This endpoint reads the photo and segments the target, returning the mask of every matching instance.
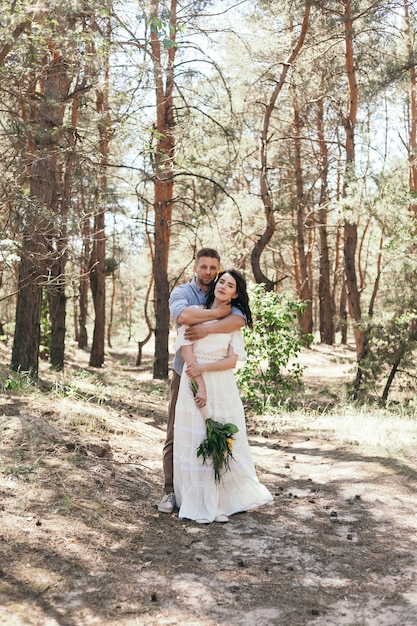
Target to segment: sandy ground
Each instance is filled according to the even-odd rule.
[[[56,626],[124,625],[251,626],[414,626],[417,622],[417,466],[414,442],[410,442],[410,454],[394,454],[376,443],[353,437],[345,414],[312,413],[309,420],[286,415],[247,426],[259,477],[274,495],[274,502],[256,511],[233,516],[228,524],[199,525],[157,512],[162,487],[161,450],[164,437],[167,391],[165,383],[152,381],[148,367],[135,368],[115,353],[101,373],[85,378],[83,397],[66,389],[52,399],[50,393],[22,394],[8,390],[1,395],[0,422],[0,624]],[[351,357],[346,351],[315,349],[305,355],[307,381],[313,385],[328,375],[338,387],[351,373]],[[314,404],[319,396],[306,394],[306,401]],[[82,356],[77,359],[82,382]]]

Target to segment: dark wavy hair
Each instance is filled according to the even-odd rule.
[[[206,302],[206,308],[211,308],[214,301],[214,293],[216,285],[220,277],[227,273],[231,275],[235,279],[236,283],[237,297],[231,300],[231,304],[239,309],[244,314],[246,321],[246,325],[251,328],[253,327],[253,322],[251,310],[249,304],[249,299],[247,291],[246,282],[242,274],[240,274],[237,270],[231,269],[221,271],[207,293]]]

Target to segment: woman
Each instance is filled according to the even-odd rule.
[[[181,327],[175,346],[176,350],[181,346],[185,363],[180,385],[175,417],[174,444],[174,490],[180,518],[192,519],[199,523],[228,522],[228,516],[241,511],[251,510],[273,499],[271,494],[258,480],[247,438],[244,411],[233,373],[237,360],[245,360],[244,342],[241,332],[211,334],[193,343],[184,338],[185,327]],[[230,461],[229,468],[223,472],[221,482],[216,484],[210,460],[205,464],[197,454],[197,449],[206,435],[206,426],[202,411],[207,406],[206,412],[217,422],[235,424],[239,430],[233,437],[233,457]],[[248,327],[252,327],[252,320],[245,280],[237,270],[228,270],[221,273],[207,294],[206,307],[214,309],[224,302],[230,302],[241,309],[246,318]],[[196,380],[198,390],[194,398],[190,380]]]

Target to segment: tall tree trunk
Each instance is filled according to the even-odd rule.
[[[108,47],[104,61],[103,89],[96,91],[96,109],[100,116],[98,125],[99,137],[99,149],[101,157],[100,169],[101,173],[99,183],[99,194],[96,200],[96,209],[94,217],[94,226],[93,239],[90,260],[90,282],[92,293],[95,316],[92,345],[90,355],[89,365],[93,367],[100,367],[104,364],[105,341],[105,317],[106,313],[105,282],[105,255],[106,251],[105,220],[107,201],[107,172],[109,149],[112,132],[112,125],[109,110],[109,49],[111,41],[111,26],[110,19],[108,19],[106,29],[107,35],[106,39]]]
[[[320,189],[319,208],[318,214],[319,220],[320,253],[319,262],[319,284],[318,288],[319,296],[319,319],[320,341],[328,345],[333,345],[335,340],[334,309],[335,310],[334,300],[332,296],[330,276],[330,264],[328,238],[327,223],[327,209],[326,205],[328,198],[328,153],[324,130],[324,99],[323,97],[318,100],[318,113],[317,117],[318,139],[320,154],[321,185]]]
[[[313,330],[313,320],[312,295],[311,284],[309,278],[308,255],[305,249],[305,210],[304,206],[305,200],[304,195],[302,173],[301,150],[301,126],[296,94],[294,88],[293,97],[293,118],[295,162],[296,200],[297,200],[296,215],[296,224],[297,254],[299,266],[299,291],[298,295],[301,300],[306,303],[306,307],[304,311],[300,316],[300,327],[303,334],[312,334]]]
[[[73,334],[74,341],[78,342],[80,332],[79,327],[79,296],[77,293],[77,281],[78,280],[74,279],[70,282],[72,287],[71,290],[73,294],[72,298],[73,314],[73,326],[74,336]]]
[[[110,302],[109,319],[109,323],[107,329],[107,344],[110,349],[112,346],[112,335],[113,327],[114,313],[116,298],[116,275],[114,270],[111,274],[111,284],[112,286],[111,291]]]
[[[32,229],[27,229],[22,242],[18,281],[19,289],[17,301],[14,337],[12,352],[11,366],[13,370],[18,371],[29,372],[33,375],[37,375],[39,360],[40,330],[40,324],[42,297],[41,279],[42,275],[42,264],[34,259],[34,248],[43,249],[41,241],[36,244]]]
[[[411,65],[409,72],[410,82],[410,127],[408,143],[409,175],[409,188],[412,196],[415,200],[417,193],[417,75],[415,66]],[[404,0],[404,15],[407,39],[406,44],[410,60],[414,55],[414,43],[410,25],[409,6],[409,0]],[[417,203],[414,201],[411,206],[411,209],[414,219],[417,219]]]
[[[66,260],[62,257],[57,259],[50,269],[50,276],[54,282],[54,286],[48,285],[47,293],[48,297],[48,302],[49,316],[51,328],[50,361],[52,367],[57,370],[62,370],[64,366],[65,340],[66,326],[66,309],[65,278],[65,270]]]
[[[94,217],[94,226],[93,239],[89,267],[90,283],[95,315],[95,319],[89,365],[93,367],[101,367],[104,362],[105,332],[105,213],[104,198],[97,198],[98,207]],[[103,185],[106,177],[102,175],[101,180],[101,189],[104,191]]]
[[[348,321],[347,306],[347,302],[346,281],[343,281],[340,295],[339,306],[339,313],[341,340],[341,345],[347,345],[348,341]]]
[[[71,187],[74,159],[74,150],[78,117],[79,99],[75,98],[72,103],[71,120],[72,133],[69,134],[69,146],[65,166],[62,197],[59,204],[60,208],[59,231],[56,241],[56,258],[51,269],[53,281],[48,283],[48,301],[51,330],[50,363],[55,369],[62,370],[64,366],[66,321],[66,304],[67,300],[65,292],[68,239],[68,231],[67,227],[69,206],[71,201]]]
[[[79,329],[77,339],[79,349],[87,348],[88,343],[87,323],[88,309],[88,294],[89,272],[90,248],[90,217],[86,214],[84,194],[81,199],[83,208],[81,225],[83,248],[80,260],[79,291]]]
[[[301,30],[296,44],[283,66],[280,77],[275,86],[265,110],[262,127],[260,135],[260,169],[259,178],[260,192],[264,208],[266,223],[265,229],[258,239],[255,243],[251,253],[251,262],[253,275],[257,283],[264,283],[267,290],[273,291],[275,285],[274,281],[266,276],[261,267],[261,258],[262,254],[275,232],[274,203],[268,180],[268,148],[270,120],[278,97],[285,82],[288,71],[298,55],[304,42],[308,27],[310,12],[310,3],[308,0],[305,5],[304,15]]]
[[[409,162],[410,166],[409,183],[410,196],[415,200],[417,196],[417,73],[414,63],[410,68],[410,117],[411,121],[409,139]],[[410,0],[404,0],[404,15],[406,24],[407,46],[409,57],[413,59],[414,51],[414,37],[411,29],[409,11]],[[409,339],[415,341],[417,336],[416,320],[412,319],[410,323],[409,334]],[[411,206],[412,214],[414,221],[417,221],[417,203],[414,201]],[[415,255],[415,248],[413,252]]]
[[[354,386],[355,394],[359,389],[363,374],[361,362],[366,356],[367,348],[367,330],[361,327],[362,317],[360,299],[360,293],[357,280],[356,255],[358,235],[356,222],[350,219],[344,219],[344,254],[347,300],[349,313],[353,322],[353,326],[358,364]],[[354,36],[351,0],[343,0],[344,10],[344,21],[346,70],[348,83],[348,96],[349,102],[347,114],[343,121],[345,130],[346,150],[346,166],[342,196],[347,197],[349,183],[354,175],[355,151],[355,131],[358,103],[358,87],[356,78],[354,52],[353,44]]]
[[[168,276],[168,267],[173,199],[174,147],[175,149],[174,133],[175,125],[173,99],[174,77],[174,64],[176,48],[175,41],[177,26],[177,0],[170,0],[169,27],[170,38],[166,53],[167,59],[165,68],[162,61],[163,48],[156,28],[151,26],[151,46],[155,86],[157,111],[156,128],[158,132],[157,146],[154,157],[154,251],[153,266],[155,301],[155,348],[153,374],[154,379],[164,379],[168,377],[169,354],[168,349],[170,316],[168,303],[170,294]],[[152,0],[152,19],[154,26],[159,17],[159,0]]]
[[[49,242],[56,237],[55,219],[61,187],[59,146],[65,109],[65,100],[68,95],[71,80],[67,73],[66,63],[57,50],[52,47],[45,63],[41,83],[44,91],[35,99],[40,101],[37,119],[37,131],[32,142],[34,152],[30,175],[30,212],[26,217],[27,224],[23,237],[19,270],[19,289],[17,301],[15,331],[11,364],[12,369],[27,371],[37,375],[39,359],[40,325],[42,290],[48,277],[47,261],[50,250]]]

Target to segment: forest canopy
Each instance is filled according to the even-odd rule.
[[[169,368],[169,295],[174,285],[192,278],[193,259],[200,246],[217,247],[224,264],[241,270],[250,284],[262,284],[267,292],[285,293],[300,304],[298,319],[300,334],[326,344],[353,343],[358,364],[353,390],[379,383],[384,400],[400,370],[412,386],[416,325],[416,263],[415,259],[417,174],[416,7],[412,1],[314,0],[211,0],[64,1],[5,0],[0,10],[0,127],[1,323],[3,336],[13,342],[11,368],[37,374],[40,357],[48,358],[54,368],[63,369],[68,340],[89,351],[91,367],[103,366],[106,346],[118,337],[138,342],[139,350],[151,337],[154,342],[154,378],[167,379]]]

